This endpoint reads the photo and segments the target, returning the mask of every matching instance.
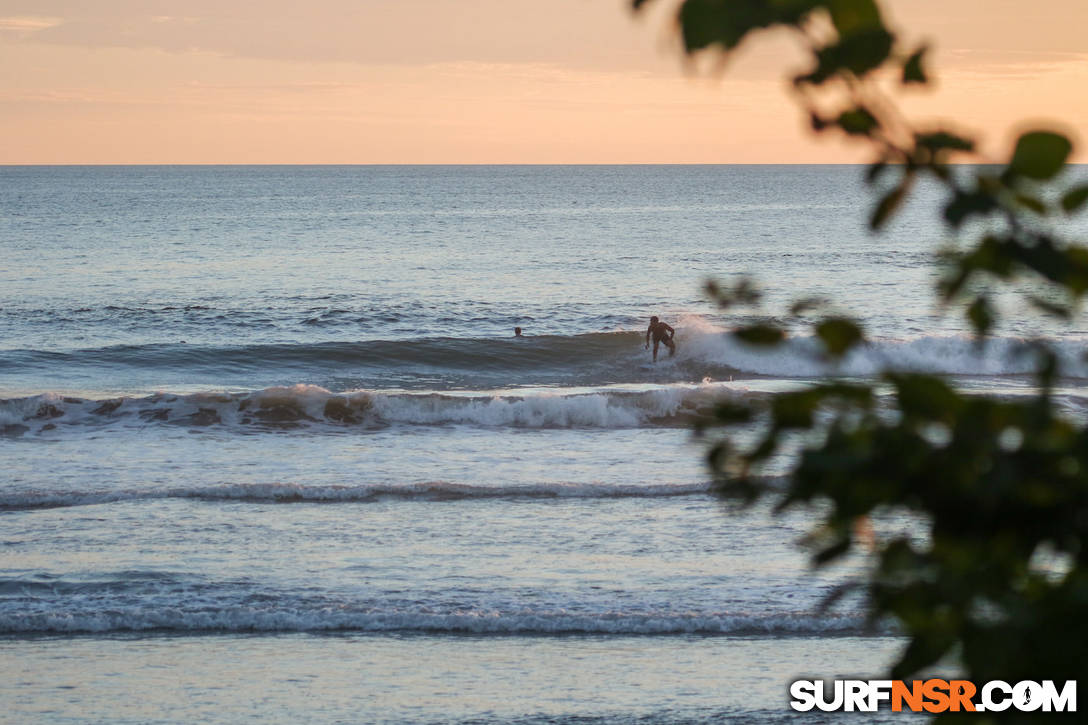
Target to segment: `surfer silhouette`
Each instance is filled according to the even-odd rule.
[[[666,323],[660,321],[658,317],[652,315],[646,334],[646,348],[649,349],[650,340],[652,334],[653,344],[653,361],[656,362],[659,344],[664,343],[670,350],[670,357],[675,354],[676,348],[673,338],[675,335],[675,330]]]

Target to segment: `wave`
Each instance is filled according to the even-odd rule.
[[[821,355],[819,342],[812,336],[796,336],[773,348],[757,347],[740,342],[721,328],[698,317],[684,319],[687,325],[679,357],[729,369],[733,374],[790,379],[808,379],[825,376],[872,377],[886,370],[934,373],[953,376],[993,377],[1031,374],[1037,366],[1037,359],[1031,352],[1030,341],[1019,337],[989,338],[980,343],[968,335],[933,335],[904,339],[874,338],[854,349],[839,362],[831,362]],[[1088,339],[1076,338],[1043,340],[1058,354],[1063,376],[1070,378],[1088,378],[1088,364],[1083,357]]]
[[[177,499],[263,503],[366,503],[389,499],[444,501],[468,499],[519,498],[654,498],[703,494],[712,491],[712,483],[652,485],[619,485],[553,482],[536,484],[483,486],[448,482],[423,482],[404,484],[303,486],[283,483],[180,487],[153,490],[47,491],[7,492],[0,494],[0,511],[59,508],[139,501]]]
[[[362,342],[284,343],[219,346],[178,343],[123,345],[67,351],[9,350],[0,352],[0,368],[33,365],[147,366],[152,364],[191,369],[234,367],[248,368],[261,367],[293,368],[318,364],[356,368],[372,367],[386,370],[403,366],[440,369],[490,369],[519,370],[602,362],[641,349],[638,332],[606,332],[575,335],[544,335],[506,339],[439,337],[403,340],[377,340]]]
[[[323,379],[355,382],[354,388],[475,389],[521,386],[597,386],[613,384],[666,383],[750,377],[809,379],[826,375],[869,377],[888,369],[930,372],[958,376],[1001,376],[1029,374],[1034,368],[1034,357],[1025,353],[1026,340],[1014,337],[992,338],[979,345],[970,336],[925,336],[909,339],[873,339],[836,364],[820,357],[815,339],[797,336],[772,349],[749,346],[733,338],[727,329],[696,316],[686,316],[677,323],[678,353],[652,364],[641,332],[606,332],[572,335],[544,335],[515,339],[437,337],[395,341],[256,344],[229,346],[172,344],[129,345],[70,351],[0,350],[0,372],[18,376],[34,370],[35,375],[64,373],[65,377],[121,378],[137,370],[151,371],[153,379],[232,380],[241,387],[258,386],[267,381],[289,379],[315,381],[315,370]],[[1058,353],[1066,378],[1088,378],[1088,365],[1082,357],[1087,342],[1079,337],[1048,341]]]
[[[496,427],[553,428],[630,428],[648,426],[684,426],[711,407],[718,385],[675,385],[646,390],[607,389],[594,391],[475,394],[455,394],[366,391],[335,393],[317,386],[303,384],[244,393],[205,393],[88,399],[52,393],[0,400],[0,431],[10,436],[68,430],[77,427],[172,425],[264,429],[283,429],[319,426],[367,428],[394,425],[440,425],[461,424]]]
[[[454,611],[428,611],[423,609],[354,609],[341,605],[259,608],[242,604],[222,607],[170,605],[150,607],[116,607],[88,612],[0,612],[0,634],[116,633],[158,631],[168,633],[299,632],[372,632],[512,635],[559,635],[582,634],[657,635],[693,634],[786,636],[791,635],[858,635],[867,632],[862,616],[800,613],[768,614],[663,611],[576,613],[565,610],[527,609],[516,611],[473,609]]]

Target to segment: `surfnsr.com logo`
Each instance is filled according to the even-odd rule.
[[[998,680],[986,682],[980,687],[967,680],[927,679],[908,682],[897,680],[836,680],[826,684],[820,680],[796,680],[790,686],[790,705],[793,710],[806,712],[815,708],[822,711],[843,711],[876,712],[886,702],[894,712],[1001,712],[1011,708],[1023,712],[1076,712],[1076,680],[1065,681],[1060,687],[1053,680],[1009,682]]]

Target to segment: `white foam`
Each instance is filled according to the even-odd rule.
[[[65,405],[62,396],[56,393],[47,393],[39,395],[5,400],[0,400],[0,426],[7,425],[16,425],[23,424],[25,420],[38,415],[42,411],[44,406],[53,406],[61,410]]]
[[[434,395],[377,395],[373,396],[374,410],[382,421],[413,424],[434,424],[457,423],[490,426],[511,426],[541,428],[589,427],[594,428],[625,428],[638,427],[656,419],[674,417],[685,409],[693,412],[697,405],[710,403],[700,386],[670,386],[665,388],[637,393],[607,392],[566,395],[562,393],[544,393],[521,396],[499,396],[466,398]]]
[[[163,395],[107,401],[64,398],[50,394],[0,401],[0,424],[20,424],[38,432],[84,425],[98,427],[109,425],[140,428],[158,423],[204,426],[232,426],[283,427],[317,425],[434,425],[457,424],[498,427],[559,428],[631,428],[650,425],[684,424],[685,417],[709,406],[720,388],[708,383],[698,385],[671,385],[645,390],[556,391],[462,395],[360,391],[336,394],[312,384],[270,388],[246,394],[202,393],[173,396]]]
[[[830,375],[868,377],[890,370],[969,376],[993,376],[1029,374],[1036,368],[1037,359],[1028,352],[1028,341],[1015,337],[989,338],[980,345],[968,335],[931,335],[905,339],[875,338],[852,351],[842,361],[834,362],[820,357],[820,346],[815,338],[808,336],[793,337],[776,347],[753,346],[737,340],[725,329],[696,316],[683,318],[678,335],[680,343],[676,360],[680,362],[691,361],[727,367],[742,373],[785,378],[808,378]],[[1075,378],[1088,377],[1088,366],[1083,357],[1088,340],[1073,338],[1046,341],[1058,354],[1063,375]]]

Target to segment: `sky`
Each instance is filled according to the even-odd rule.
[[[653,12],[634,16],[624,0],[64,0],[0,0],[0,164],[287,163],[844,163],[868,160],[867,153],[838,138],[815,137],[789,95],[785,78],[803,67],[803,55],[787,35],[770,32],[744,46],[723,71],[695,72],[682,61],[666,0]],[[889,23],[911,41],[928,41],[934,50],[928,67],[937,80],[932,89],[907,93],[901,101],[909,117],[932,123],[954,119],[956,129],[977,133],[992,161],[1006,153],[1017,133],[1030,126],[1057,128],[1088,144],[1088,0],[893,0],[885,3]]]

